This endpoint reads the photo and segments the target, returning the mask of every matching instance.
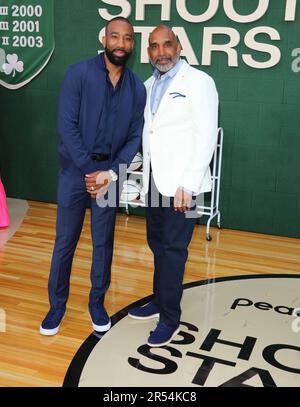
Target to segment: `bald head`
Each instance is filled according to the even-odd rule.
[[[173,31],[170,27],[164,25],[160,25],[153,30],[149,37],[149,41],[148,52],[151,63],[163,74],[170,70],[177,63],[180,56],[181,47]]]
[[[160,25],[156,27],[149,36],[149,45],[151,42],[151,40],[153,36],[166,34],[176,42],[178,43],[177,37],[171,28],[171,27],[164,25]]]

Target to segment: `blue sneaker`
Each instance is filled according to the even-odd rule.
[[[57,334],[59,330],[60,325],[65,313],[65,309],[60,309],[62,308],[56,309],[50,308],[50,309],[45,318],[40,326],[40,334],[47,336],[51,336]]]
[[[171,342],[174,337],[179,333],[180,329],[179,324],[177,327],[171,326],[169,326],[163,323],[158,323],[157,327],[156,328],[149,337],[147,342],[149,346],[154,347],[160,347],[166,345]]]
[[[90,313],[92,320],[92,326],[94,330],[94,331],[103,333],[104,332],[108,331],[111,327],[111,321],[103,305],[98,305],[96,306],[89,306]]]
[[[134,319],[146,320],[152,318],[159,317],[159,311],[156,305],[152,302],[151,302],[143,306],[134,308],[128,312],[128,316]]]

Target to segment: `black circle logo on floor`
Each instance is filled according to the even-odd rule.
[[[146,343],[149,334],[156,324],[156,319],[144,321],[133,320],[127,316],[128,310],[133,306],[146,304],[152,297],[147,297],[120,311],[112,317],[112,329],[102,336],[92,333],[80,348],[71,363],[65,378],[64,386],[97,387],[222,387],[299,387],[300,383],[300,275],[255,275],[221,278],[185,284],[182,305],[181,330],[170,344],[161,348],[151,348]]]

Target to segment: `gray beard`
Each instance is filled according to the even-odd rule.
[[[177,56],[175,60],[174,58],[169,64],[165,65],[156,64],[152,61],[150,60],[151,63],[159,72],[164,73],[168,72],[170,70],[175,66],[178,61],[180,57],[181,56]]]
[[[171,62],[167,65],[160,65],[158,64],[154,65],[160,72],[165,73],[167,72],[174,67],[175,64],[172,62]]]

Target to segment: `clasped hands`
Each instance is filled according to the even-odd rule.
[[[112,178],[109,171],[96,171],[96,172],[89,174],[85,176],[86,189],[89,194],[95,199],[101,197],[105,195],[112,181]],[[192,195],[184,190],[180,187],[179,186],[174,197],[174,210],[179,212],[184,213],[190,209],[192,200]]]
[[[90,174],[85,175],[86,190],[91,196],[94,199],[104,196],[108,190],[109,187],[112,181],[112,178],[109,172],[110,171],[97,171]]]

